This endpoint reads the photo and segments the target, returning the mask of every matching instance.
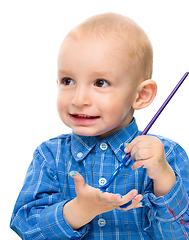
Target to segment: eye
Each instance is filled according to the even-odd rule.
[[[110,85],[107,81],[102,79],[98,79],[95,83],[94,85],[98,87],[106,87]]]
[[[62,84],[67,85],[74,85],[74,83],[73,79],[69,78],[70,77],[66,77],[62,79],[61,82]]]

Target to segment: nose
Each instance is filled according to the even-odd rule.
[[[92,102],[89,89],[88,89],[84,87],[77,87],[74,93],[72,100],[72,104],[78,107],[89,106],[91,106]]]

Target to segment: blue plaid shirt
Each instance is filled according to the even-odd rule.
[[[63,239],[117,239],[131,239],[135,240],[142,239],[189,239],[189,201],[188,197],[189,189],[189,163],[188,158],[184,150],[176,143],[168,139],[158,136],[164,145],[167,160],[174,170],[178,180],[168,194],[157,198],[153,192],[153,181],[146,175],[146,169],[141,168],[137,170],[132,170],[131,167],[133,163],[130,158],[108,190],[113,193],[119,193],[123,195],[136,188],[144,197],[144,207],[126,211],[114,210],[97,216],[89,223],[76,231],[73,230],[64,218],[63,211],[63,207],[66,202],[76,197],[74,185],[74,181],[69,175],[69,171],[77,171],[81,173],[87,183],[93,187],[98,188],[108,180],[115,169],[123,158],[124,154],[119,148],[120,144],[124,142],[128,143],[140,134],[135,119],[131,124],[106,138],[78,136],[74,133],[60,136],[43,143],[38,147],[34,153],[33,160],[28,169],[23,187],[16,202],[11,221],[11,227],[21,238],[26,240]]]

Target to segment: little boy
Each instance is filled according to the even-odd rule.
[[[33,160],[28,169],[24,184],[16,203],[11,221],[11,228],[24,240],[61,239],[184,239],[189,239],[189,212],[188,208],[189,174],[189,162],[185,151],[176,143],[163,137],[150,135],[141,136],[134,118],[133,119],[134,110],[145,108],[152,102],[156,94],[156,83],[151,79],[152,71],[153,53],[151,44],[145,32],[132,20],[118,14],[108,13],[95,16],[85,21],[72,30],[65,38],[60,48],[58,60],[58,99],[57,103],[59,115],[64,124],[70,127],[73,132],[50,140],[41,144],[34,153]],[[131,153],[131,158],[126,162],[125,166],[110,186],[107,192],[101,192],[99,187],[104,185],[127,152]],[[125,143],[125,153],[120,150],[120,144]],[[125,204],[133,200],[129,206]]]

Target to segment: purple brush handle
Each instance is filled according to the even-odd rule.
[[[188,75],[189,73],[189,72],[186,72],[176,86],[168,97],[157,112],[149,123],[146,127],[141,134],[142,135],[146,135],[149,130],[157,119],[166,106],[174,95],[178,89],[184,81]]]
[[[168,97],[159,109],[152,119],[140,135],[146,135],[149,130],[157,119],[166,106],[174,95],[178,89],[184,81],[188,75],[189,73],[189,72],[186,72],[176,86]],[[110,185],[114,180],[125,164],[131,156],[129,152],[123,159],[119,166],[116,169],[106,184],[101,187],[100,186],[101,191],[105,191]],[[125,205],[124,206],[125,208]]]

